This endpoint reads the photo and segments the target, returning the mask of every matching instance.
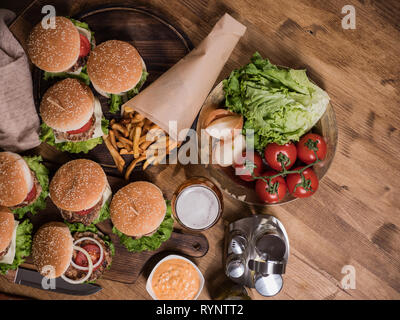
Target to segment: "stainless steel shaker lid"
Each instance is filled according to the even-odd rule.
[[[243,254],[244,251],[246,246],[247,241],[246,240],[243,236],[239,235],[235,235],[232,239],[230,243],[230,246],[229,251],[234,253],[235,254]]]
[[[258,293],[264,296],[268,297],[273,296],[279,293],[283,286],[283,280],[281,275],[277,274],[272,274],[264,276],[260,275],[256,276],[255,281],[255,287]]]
[[[242,261],[240,259],[236,259],[230,261],[227,266],[227,275],[230,277],[235,278],[239,278],[244,274],[245,268]]]

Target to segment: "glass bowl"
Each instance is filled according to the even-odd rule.
[[[287,193],[284,199],[278,203],[270,204],[261,202],[258,197],[255,191],[255,182],[245,182],[235,175],[235,171],[233,167],[223,167],[210,162],[207,166],[212,181],[225,193],[249,205],[264,206],[281,205],[298,199]],[[312,129],[311,132],[319,134],[323,136],[327,144],[327,154],[324,160],[313,166],[313,168],[320,182],[330,167],[334,156],[338,138],[338,134],[335,113],[331,104],[329,103],[325,113]],[[223,107],[225,100],[222,81],[211,92],[204,103],[200,112],[196,129],[199,143],[199,157],[204,157],[204,151],[201,144],[201,129],[204,129],[204,124],[209,114],[214,110]],[[299,163],[296,162],[295,166]]]

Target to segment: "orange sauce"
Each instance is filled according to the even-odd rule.
[[[181,259],[173,258],[163,262],[158,266],[153,275],[152,282],[152,288],[155,295],[159,300],[193,300],[197,294],[200,288],[200,279],[198,271],[193,265],[186,261]]]

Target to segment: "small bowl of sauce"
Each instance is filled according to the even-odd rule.
[[[188,180],[178,187],[173,196],[171,201],[172,211],[175,218],[182,226],[193,231],[203,231],[210,228],[217,223],[222,214],[223,208],[223,198],[222,194],[216,185],[209,180],[203,177],[195,177]]]
[[[189,260],[181,256],[175,255],[169,255],[157,263],[157,264],[152,271],[146,283],[146,288],[151,297],[155,300],[196,300],[200,294],[204,286],[204,277],[196,265]]]

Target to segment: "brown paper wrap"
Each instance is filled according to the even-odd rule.
[[[183,140],[194,121],[202,105],[226,62],[237,43],[246,31],[246,27],[226,13],[216,24],[209,35],[193,50],[143,91],[123,105],[131,107],[164,129],[176,141]],[[178,125],[169,127],[169,121],[176,121]]]

